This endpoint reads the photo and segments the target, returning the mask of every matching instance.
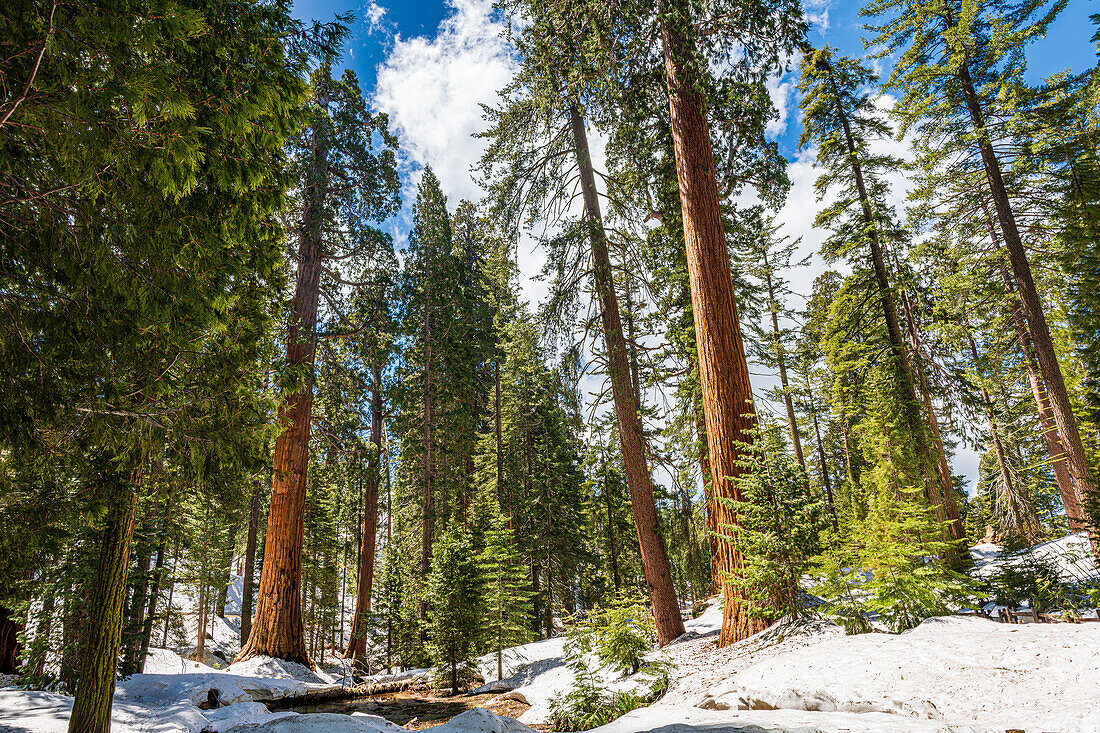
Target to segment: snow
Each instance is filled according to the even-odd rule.
[[[719,597],[685,623],[686,633],[659,653],[676,665],[666,696],[597,730],[601,733],[696,733],[704,731],[869,733],[873,731],[991,733],[1014,729],[1073,733],[1100,732],[1100,623],[1003,625],[974,615],[932,618],[907,633],[848,636],[826,619],[786,620],[744,641],[718,650],[715,644],[724,611]],[[403,729],[374,715],[270,712],[262,701],[341,687],[349,678],[346,665],[315,669],[262,656],[220,669],[188,659],[172,649],[151,649],[144,672],[118,682],[112,711],[113,733],[392,733]],[[548,722],[550,700],[573,686],[573,674],[565,662],[565,638],[555,637],[504,650],[504,681],[496,681],[496,654],[489,654],[477,660],[489,691],[519,695],[531,704],[517,722],[482,709],[470,710],[436,729],[441,733],[528,733],[527,725]],[[0,731],[65,732],[73,698],[59,693],[0,687]],[[1055,563],[1067,582],[1100,577],[1082,533],[1032,547],[1027,552]],[[1019,562],[1023,553],[1007,553],[998,545],[987,543],[972,548],[977,574],[989,573],[1002,564]],[[215,621],[208,646],[225,653],[237,647],[235,619]],[[607,671],[600,673],[608,689],[628,689],[644,682],[643,677],[621,679]],[[407,670],[394,675],[374,675],[367,682],[417,678],[428,670]],[[200,709],[215,689],[221,706],[213,710]]]
[[[971,556],[975,562],[974,575],[980,577],[990,575],[1002,566],[1022,563],[1029,557],[1052,565],[1058,569],[1061,579],[1065,582],[1076,583],[1100,579],[1100,570],[1096,567],[1086,532],[1077,532],[1058,539],[1040,543],[1023,552],[1015,553],[1006,553],[1003,547],[992,543],[982,543],[971,548]]]

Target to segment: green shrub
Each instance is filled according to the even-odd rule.
[[[652,614],[640,598],[624,594],[615,597],[607,606],[594,608],[585,618],[568,631],[569,645],[579,654],[591,653],[603,664],[622,674],[635,674],[645,665],[645,655],[652,649],[656,639],[656,630]]]

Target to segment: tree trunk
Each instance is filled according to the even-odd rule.
[[[788,382],[785,357],[778,320],[778,302],[776,297],[772,273],[765,248],[763,256],[764,269],[769,297],[769,307],[773,329],[774,342],[785,405],[792,444],[798,464],[806,471],[806,466],[791,394]]]
[[[119,475],[106,478],[115,484],[110,488],[105,526],[100,536],[100,551],[96,577],[90,604],[81,611],[86,616],[80,665],[80,675],[68,728],[69,733],[107,733],[110,729],[110,717],[123,624],[123,608],[126,592],[131,546],[137,503],[133,488],[140,479],[140,469],[133,469],[128,483]]]
[[[54,588],[51,584],[47,589],[42,602],[42,607],[34,636],[32,653],[26,664],[26,673],[33,677],[42,677],[45,672],[47,657],[50,650],[50,639],[56,601]]]
[[[1041,372],[1050,400],[1051,408],[1062,439],[1075,496],[1079,503],[1089,496],[1093,489],[1083,445],[1047,322],[1003,179],[999,160],[986,131],[985,121],[969,70],[969,59],[959,66],[958,77],[965,102],[976,132],[976,137],[1002,236]],[[1100,534],[1090,526],[1089,535],[1094,555],[1100,558]]]
[[[684,627],[674,587],[664,539],[660,527],[646,460],[644,438],[631,374],[610,261],[584,123],[576,103],[570,103],[569,114],[592,255],[593,279],[599,301],[613,395],[628,486],[646,581],[656,623],[659,646],[663,646],[684,633]]]
[[[1058,426],[1054,418],[1047,393],[1034,362],[1031,338],[1026,320],[1010,274],[1002,262],[1000,269],[1008,298],[1010,314],[1014,324],[1036,407],[1044,442],[1067,517],[1070,529],[1075,532],[1084,530],[1086,525],[1083,511],[1075,491]],[[999,246],[1000,242],[990,219],[990,230],[992,241]]]
[[[218,596],[214,608],[215,616],[225,619],[225,609],[228,602],[228,593],[229,587],[232,583],[232,562],[237,539],[238,528],[235,522],[230,530],[227,540],[227,545],[222,564],[223,568]]]
[[[699,367],[718,529],[730,538],[719,547],[719,567],[725,593],[725,608],[719,647],[738,641],[768,626],[766,622],[750,617],[727,578],[738,575],[745,565],[736,544],[737,515],[725,500],[741,500],[737,480],[744,471],[739,464],[756,423],[748,368],[738,317],[725,232],[722,222],[708,122],[705,117],[705,100],[699,88],[699,70],[693,68],[695,50],[684,0],[661,0],[658,5],[673,139],[691,291]]]
[[[162,579],[164,575],[165,558],[169,539],[169,521],[171,514],[171,494],[165,501],[164,511],[160,521],[160,528],[158,534],[156,559],[154,567],[148,608],[142,626],[140,649],[138,654],[136,668],[137,672],[143,672],[145,661],[148,655]]]
[[[956,500],[954,486],[936,414],[932,403],[929,382],[925,371],[916,319],[916,313],[908,293],[903,293],[903,309],[910,338],[913,367],[916,374],[932,437],[932,445],[937,461],[937,467],[943,492],[942,498],[944,510],[949,522],[952,538],[957,542],[964,538],[965,530],[961,521]]]
[[[253,584],[259,524],[262,484],[258,481],[254,483],[251,498],[245,553],[242,584],[241,617],[241,633],[242,645],[246,643],[250,636],[252,624],[253,597]]]
[[[19,672],[18,660],[20,652],[20,645],[17,636],[23,631],[24,625],[18,619],[18,615],[6,607],[0,606],[0,674],[15,674]]]
[[[344,654],[344,658],[357,658],[366,654],[366,634],[371,606],[371,597],[374,572],[380,478],[380,463],[382,439],[382,364],[374,364],[372,368],[371,439],[372,446],[368,455],[367,484],[363,500],[363,520],[361,530],[361,549],[358,568],[355,612],[353,616],[350,639]]]
[[[150,572],[154,547],[150,537],[156,525],[157,513],[157,504],[150,502],[141,523],[141,529],[138,535],[139,539],[135,543],[140,553],[137,563],[137,573],[132,594],[126,614],[123,633],[123,657],[119,667],[119,675],[125,677],[138,672],[138,657],[141,646],[141,631],[143,631]]]
[[[992,399],[983,383],[980,391],[988,423],[1003,484],[1003,503],[1007,509],[1013,525],[1013,530],[1030,541],[1038,540],[1038,520],[1034,509],[1027,497],[1025,488],[1016,486],[1007,463],[1001,439],[995,421]],[[976,372],[978,369],[979,357],[975,342],[968,334],[968,341]]]
[[[811,404],[811,410],[822,477],[823,483],[826,493],[834,531],[839,532],[839,527],[833,492],[825,453],[816,411]]]
[[[306,651],[302,613],[302,551],[315,361],[317,313],[322,269],[325,183],[329,157],[323,133],[315,127],[312,137],[311,165],[299,231],[298,268],[287,339],[287,364],[303,373],[302,390],[289,396],[280,407],[279,422],[287,428],[277,438],[274,451],[272,488],[266,537],[256,610],[250,635],[235,661],[242,661],[262,654],[311,665]]]

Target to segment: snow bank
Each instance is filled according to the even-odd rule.
[[[1056,730],[1062,733],[1100,731],[1100,624],[1007,625],[976,618],[945,617],[929,619],[916,629],[901,635],[873,634],[834,637],[766,659],[705,690],[692,701],[696,707],[767,720],[777,717],[772,711],[795,711],[822,720],[851,718],[866,721],[865,714],[886,715],[898,725],[920,719],[937,723],[930,730],[1003,731],[1007,729]]]
[[[976,565],[973,575],[980,577],[988,575],[1006,565],[1018,564],[1030,557],[1051,564],[1057,568],[1064,582],[1077,583],[1100,579],[1100,571],[1097,567],[1085,532],[1078,532],[1061,538],[1038,544],[1021,553],[1005,553],[1004,547],[991,543],[982,543],[971,548],[970,553]]]

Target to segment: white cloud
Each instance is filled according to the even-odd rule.
[[[375,0],[371,0],[367,6],[360,11],[363,19],[366,22],[368,33],[373,33],[381,28],[382,21],[387,11],[384,7],[380,6]]]
[[[418,167],[430,164],[440,179],[445,193],[457,203],[458,198],[476,199],[480,193],[470,173],[470,166],[479,159],[486,143],[471,136],[484,128],[480,104],[495,102],[498,90],[508,84],[517,68],[511,48],[500,35],[503,27],[493,14],[492,4],[487,0],[447,0],[453,12],[442,21],[434,38],[395,38],[391,51],[379,67],[373,102],[377,109],[388,113],[404,154]]]

